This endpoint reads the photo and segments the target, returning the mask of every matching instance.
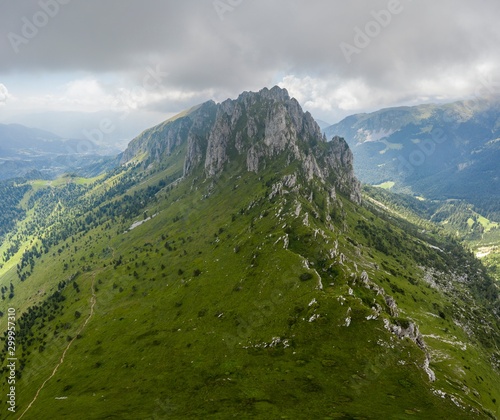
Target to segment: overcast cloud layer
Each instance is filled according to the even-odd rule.
[[[349,2],[338,0],[78,0],[4,0],[0,4],[0,113],[43,110],[98,111],[102,110],[173,113],[210,98],[219,101],[245,90],[256,90],[278,84],[288,89],[315,117],[334,122],[349,114],[395,105],[450,101],[474,96],[485,85],[494,86],[500,67],[500,2],[496,0],[439,0],[358,0]]]

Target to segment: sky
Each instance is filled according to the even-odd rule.
[[[495,93],[500,66],[500,2],[496,0],[352,0],[91,0],[1,0],[0,5],[0,123],[18,122],[51,130],[61,135],[85,136],[92,132],[96,140],[123,138],[129,140],[140,131],[196,104],[212,99],[219,102],[245,91],[278,85],[285,88],[317,119],[334,123],[351,114],[372,111],[386,107],[434,102],[449,102]]]

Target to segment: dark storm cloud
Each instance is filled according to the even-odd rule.
[[[1,52],[0,73],[60,72],[81,71],[93,73],[122,73],[139,83],[147,66],[158,65],[168,76],[167,86],[200,91],[210,89],[233,93],[249,88],[258,88],[283,75],[309,76],[321,79],[335,77],[339,80],[358,79],[377,89],[414,93],[408,86],[417,80],[443,77],[450,71],[454,74],[466,74],[472,67],[487,63],[494,71],[500,62],[498,54],[500,5],[497,0],[468,1],[362,0],[352,2],[325,0],[185,0],[181,1],[141,0],[47,0],[31,1],[7,0],[0,3]],[[29,23],[39,25],[29,34]],[[45,23],[43,13],[49,16]]]

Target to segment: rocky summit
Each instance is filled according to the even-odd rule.
[[[296,99],[290,97],[287,91],[276,86],[270,90],[266,88],[258,92],[244,92],[235,100],[228,99],[220,104],[209,101],[141,134],[138,138],[134,139],[122,157],[122,164],[131,161],[142,153],[146,153],[150,159],[148,162],[161,160],[162,156],[170,155],[180,144],[187,143],[187,150],[184,162],[184,176],[188,175],[202,162],[206,177],[214,177],[221,173],[226,163],[237,158],[245,158],[248,171],[259,172],[270,162],[282,155],[286,157],[288,165],[293,160],[301,161],[301,170],[309,182],[315,177],[324,183],[328,178],[333,186],[349,195],[353,201],[359,202],[361,197],[359,183],[354,176],[352,153],[344,140],[336,136],[328,143],[318,125],[309,112],[304,112]]]
[[[21,178],[0,187],[7,198],[0,203],[0,269],[2,321],[15,312],[15,350],[4,322],[0,358],[16,357],[14,369],[3,365],[3,378],[12,377],[15,386],[2,382],[0,403],[5,406],[15,399],[16,419],[103,419],[225,419],[232,418],[281,419],[352,418],[495,419],[500,414],[500,313],[498,285],[471,252],[431,223],[403,215],[386,200],[361,190],[353,171],[353,157],[345,140],[334,135],[327,140],[314,120],[284,89],[275,88],[245,93],[221,103],[206,102],[140,134],[116,160],[116,167],[90,179],[75,173],[48,181]]]

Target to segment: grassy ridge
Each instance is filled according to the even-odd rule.
[[[175,156],[160,170],[146,176],[134,168],[92,183],[79,182],[83,189],[67,199],[74,200],[83,196],[90,200],[115,190],[108,200],[79,214],[65,206],[58,212],[60,227],[85,218],[111,203],[117,210],[58,242],[36,261],[32,274],[21,283],[14,268],[2,271],[1,284],[14,283],[15,295],[1,304],[17,307],[20,314],[36,306],[36,318],[22,330],[27,338],[17,350],[24,366],[18,384],[18,414],[25,409],[59,361],[65,348],[72,342],[55,376],[47,383],[23,419],[86,418],[299,418],[484,418],[498,414],[499,372],[490,366],[498,341],[498,326],[486,309],[486,292],[455,280],[466,270],[471,277],[476,267],[464,268],[473,261],[451,243],[429,236],[417,236],[418,228],[397,223],[372,208],[356,207],[342,196],[328,207],[322,185],[308,186],[301,180],[297,188],[269,199],[274,184],[287,172],[294,172],[296,167],[273,166],[258,174],[243,171],[238,161],[217,180],[203,179],[200,172],[172,185],[161,180],[173,180],[179,169]],[[437,380],[431,383],[423,367],[426,353],[409,338],[400,339],[384,327],[384,321],[406,327],[411,321],[418,325],[426,343]],[[395,315],[382,294],[365,286],[361,280],[363,270],[375,284],[396,300],[400,313]],[[93,283],[96,297],[95,313],[77,338],[77,334],[90,312]],[[429,245],[452,251],[451,255],[437,251]],[[52,189],[69,188],[64,181]],[[379,316],[369,320],[380,306]],[[135,221],[145,222],[130,230]],[[465,304],[471,313],[462,313]]]

